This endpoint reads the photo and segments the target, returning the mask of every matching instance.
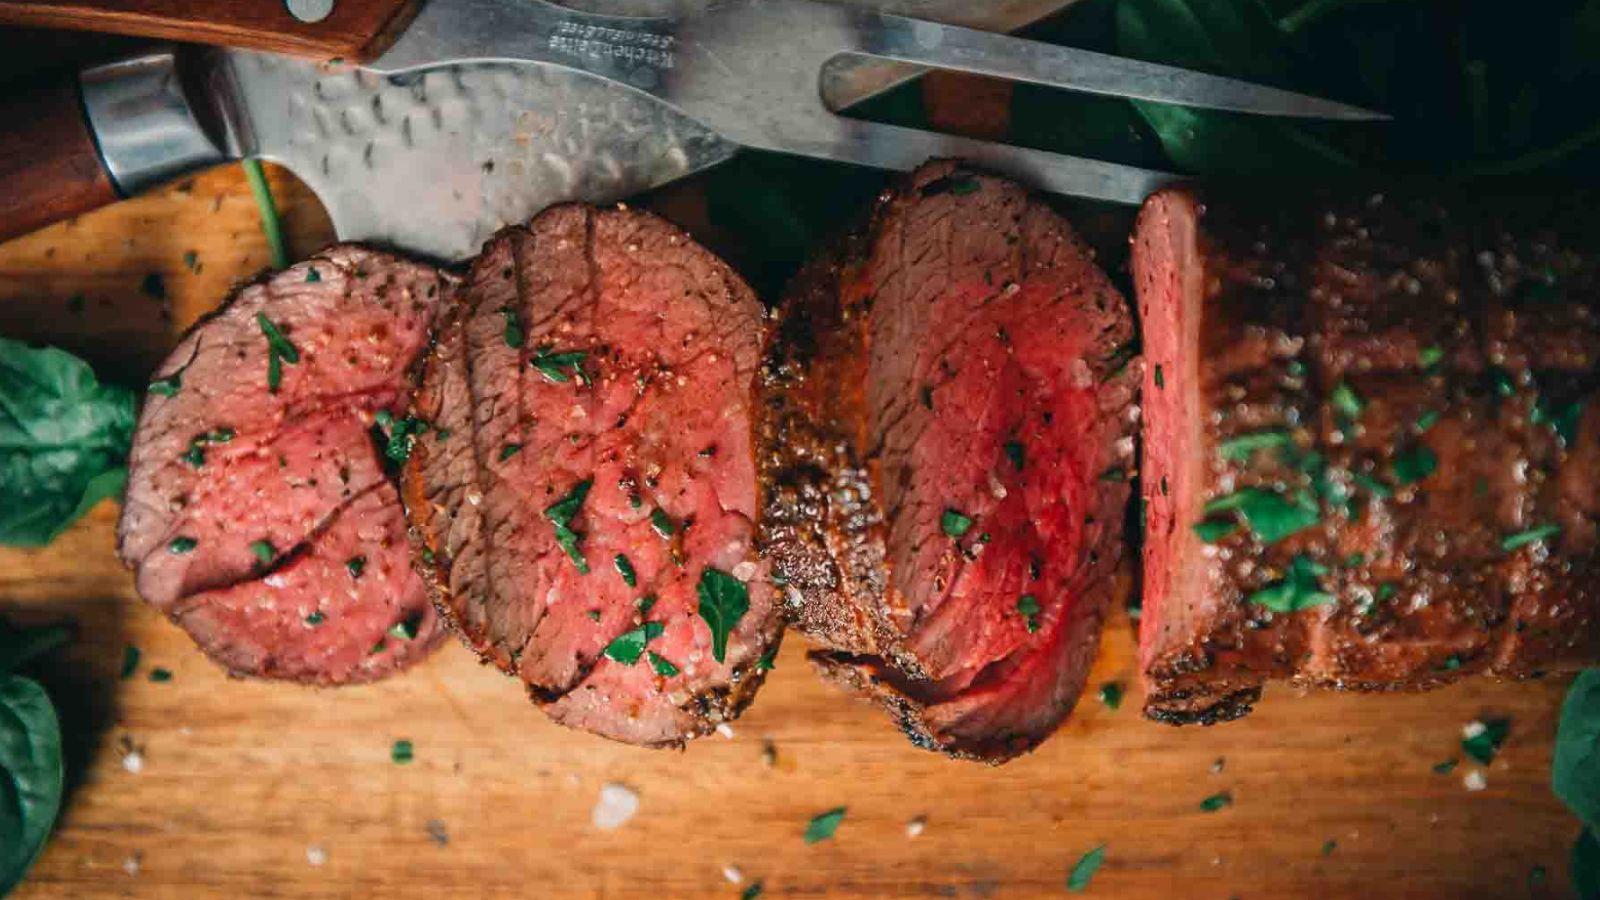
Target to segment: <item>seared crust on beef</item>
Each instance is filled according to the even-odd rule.
[[[822,673],[884,703],[916,743],[957,756],[999,762],[1032,748],[1065,719],[1083,686],[1105,607],[1130,587],[1121,534],[1132,460],[1133,399],[1138,370],[1129,311],[1063,219],[1016,184],[948,162],[926,164],[878,203],[870,222],[806,266],[786,292],[763,372],[758,430],[763,549],[785,586],[787,613],[800,629],[831,649],[812,656]],[[947,510],[971,520],[969,529],[954,536],[942,522]]]
[[[423,657],[441,633],[421,580],[410,568],[398,497],[370,431],[379,414],[400,415],[409,401],[413,374],[441,298],[453,281],[436,269],[363,247],[340,245],[242,288],[189,332],[152,377],[162,387],[147,396],[131,455],[129,484],[119,529],[119,553],[135,569],[141,596],[187,630],[207,654],[236,674],[332,684],[379,679]],[[297,359],[278,359],[279,384],[271,385],[269,328],[281,332]]]
[[[524,680],[534,701],[560,723],[648,747],[678,745],[737,715],[762,681],[761,657],[776,648],[781,623],[764,565],[754,553],[755,486],[749,427],[749,389],[759,357],[763,312],[738,275],[670,224],[648,213],[565,204],[498,234],[475,262],[430,354],[415,413],[437,427],[421,439],[403,474],[403,491],[416,545],[437,606],[483,660]],[[731,632],[723,662],[714,658],[710,629],[698,611],[700,582],[712,568],[744,583],[750,607]],[[604,653],[616,638],[645,627],[655,629],[635,662]],[[549,510],[577,490],[586,492],[570,513],[570,553]]]
[[[1148,687],[1146,713],[1165,722],[1207,722],[1242,716],[1266,679],[1287,678],[1315,686],[1363,690],[1428,689],[1476,672],[1518,677],[1600,660],[1595,558],[1600,411],[1591,407],[1600,350],[1600,267],[1596,261],[1592,206],[1577,199],[1481,196],[1451,200],[1380,194],[1269,200],[1209,199],[1186,187],[1154,195],[1142,211],[1134,242],[1134,267],[1151,370],[1145,380],[1145,494],[1148,512],[1141,664]],[[1212,501],[1251,488],[1309,500],[1318,509],[1315,524],[1268,544],[1249,526],[1206,541],[1194,531]],[[1315,583],[1333,599],[1296,612],[1274,611],[1250,597],[1285,581],[1296,557],[1321,569]],[[1504,542],[1547,525],[1560,531],[1517,548]],[[1239,442],[1270,434],[1277,445],[1246,453]]]

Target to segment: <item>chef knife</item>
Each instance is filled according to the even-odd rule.
[[[920,20],[799,0],[717,0],[699,14],[677,18],[616,17],[580,12],[536,0],[429,0],[390,45],[386,40],[407,13],[375,16],[320,50],[341,49],[367,63],[318,62],[272,53],[220,49],[189,53],[168,49],[91,70],[82,75],[83,125],[46,109],[56,175],[70,176],[64,191],[30,193],[5,157],[22,146],[14,133],[0,142],[0,234],[102,203],[198,167],[246,155],[275,160],[294,170],[320,196],[342,238],[375,241],[444,260],[469,256],[493,230],[560,199],[612,200],[726,159],[739,145],[903,170],[936,156],[962,156],[1052,191],[1133,203],[1171,177],[1164,173],[840,117],[823,103],[817,77],[827,62],[846,54],[928,65],[1101,93],[1267,114],[1356,119],[1376,117],[1367,111],[1262,86]],[[240,33],[259,46],[289,39],[243,28]]]

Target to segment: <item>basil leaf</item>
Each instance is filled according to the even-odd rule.
[[[1086,890],[1092,879],[1103,863],[1106,851],[1106,844],[1096,846],[1082,855],[1070,871],[1066,883],[1066,890],[1076,893]]]
[[[840,806],[827,811],[812,818],[808,824],[803,836],[806,844],[814,844],[832,838],[847,811],[847,807]]]
[[[125,466],[135,423],[135,398],[132,390],[99,383],[87,363],[55,348],[31,348],[21,342],[0,338],[0,495],[0,544],[27,547],[45,546],[102,499],[119,495],[125,483]]]
[[[1581,819],[1593,829],[1600,821],[1600,669],[1591,669],[1580,674],[1573,682],[1562,705],[1552,761],[1552,787],[1556,795]]]
[[[713,641],[713,656],[718,663],[725,662],[727,639],[749,608],[748,591],[745,585],[733,576],[707,566],[703,571],[697,586],[699,602],[698,611],[709,627]]]
[[[35,681],[15,675],[0,676],[0,895],[4,895],[20,882],[49,836],[60,807],[63,783],[62,748],[59,722],[47,694]]]

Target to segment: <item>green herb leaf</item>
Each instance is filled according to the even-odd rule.
[[[542,349],[533,356],[530,362],[549,381],[559,383],[568,383],[575,376],[580,383],[588,384],[588,378],[582,367],[588,353],[584,351],[551,352],[547,349]]]
[[[261,565],[271,564],[278,552],[270,541],[262,539],[251,542],[249,548]]]
[[[1020,597],[1016,604],[1017,611],[1024,617],[1026,629],[1030,633],[1038,632],[1040,625],[1038,619],[1041,609],[1036,597],[1030,593]]]
[[[747,886],[740,894],[740,900],[756,900],[761,897],[764,891],[764,883],[760,881],[756,881]]]
[[[1118,682],[1106,682],[1101,685],[1098,692],[1098,696],[1101,703],[1111,710],[1115,710],[1120,707],[1124,694],[1124,687]]]
[[[1193,525],[1192,529],[1203,543],[1214,543],[1238,530],[1238,523],[1232,520],[1220,519],[1206,519]]]
[[[1159,389],[1164,389],[1164,375],[1162,365],[1158,364],[1154,366],[1154,384]]]
[[[1522,531],[1507,535],[1501,539],[1501,548],[1507,552],[1512,552],[1524,546],[1538,542],[1558,535],[1561,531],[1561,526],[1551,524],[1539,526]]]
[[[1579,674],[1570,687],[1561,708],[1559,724],[1555,740],[1552,767],[1552,786],[1555,793],[1571,810],[1591,828],[1600,823],[1600,669],[1591,669]]]
[[[1205,812],[1213,812],[1221,810],[1232,805],[1233,800],[1230,792],[1221,792],[1209,796],[1203,799],[1200,803],[1200,809]]]
[[[1012,440],[1006,442],[1003,446],[1004,452],[1015,468],[1020,471],[1024,468],[1024,445],[1019,441]]]
[[[1288,431],[1281,429],[1272,429],[1240,435],[1226,440],[1218,445],[1219,453],[1224,459],[1234,461],[1244,461],[1249,459],[1255,451],[1280,447],[1291,443],[1292,439]]]
[[[725,662],[727,639],[749,608],[748,591],[745,585],[731,575],[707,566],[703,571],[697,586],[699,602],[698,611],[709,627],[713,641],[713,656],[718,663]]]
[[[291,364],[298,364],[300,357],[298,349],[283,333],[280,328],[263,314],[258,312],[255,318],[260,329],[267,339],[270,350],[275,351],[282,361]]]
[[[147,389],[149,393],[157,396],[168,397],[176,396],[181,387],[181,373],[167,378],[157,380],[150,383]]]
[[[269,347],[268,354],[268,360],[267,383],[270,393],[276,394],[280,390],[282,379],[282,364],[280,356],[275,348]]]
[[[272,265],[276,269],[286,268],[290,263],[280,218],[274,199],[259,160],[247,157],[241,164],[246,175],[247,182],[257,205],[263,233],[267,241]]]
[[[1380,498],[1388,498],[1393,496],[1393,490],[1390,486],[1368,474],[1363,472],[1351,472],[1352,481],[1373,495]]]
[[[305,624],[315,627],[323,623],[326,619],[325,614],[320,611],[314,611],[304,617]]]
[[[517,310],[509,306],[501,309],[500,311],[504,319],[503,338],[504,342],[507,346],[515,349],[523,347],[525,338]]]
[[[174,538],[169,542],[168,549],[170,553],[179,555],[188,553],[194,550],[198,544],[197,540],[191,537],[183,536],[179,536]]]
[[[1425,370],[1429,370],[1437,366],[1444,358],[1444,349],[1437,345],[1431,345],[1419,351],[1418,363],[1419,367]]]
[[[670,661],[652,651],[647,653],[650,664],[657,675],[669,678],[680,674],[680,669]]]
[[[1082,855],[1069,872],[1066,884],[1066,888],[1069,892],[1078,893],[1086,890],[1103,863],[1106,852],[1106,845],[1102,844],[1094,847]]]
[[[1327,569],[1304,554],[1296,554],[1285,577],[1251,594],[1247,601],[1276,612],[1290,613],[1334,602],[1334,597],[1321,589],[1318,579],[1327,573]]]
[[[1510,721],[1506,719],[1494,719],[1478,722],[1482,727],[1469,737],[1462,737],[1461,746],[1464,754],[1479,764],[1486,766],[1492,762],[1500,747],[1508,736],[1510,729]]]
[[[1440,419],[1440,412],[1430,410],[1420,414],[1415,422],[1415,427],[1418,433],[1422,433],[1427,431],[1433,427]]]
[[[319,283],[322,279],[320,273],[315,267],[308,269],[305,278],[305,282],[310,283]]]
[[[941,515],[940,524],[944,533],[951,538],[960,538],[968,532],[973,524],[973,519],[956,510],[947,508]]]
[[[659,507],[651,511],[650,518],[651,526],[656,533],[664,539],[669,538],[675,533],[676,527],[666,512]]]
[[[755,665],[756,670],[761,671],[770,671],[775,669],[775,660],[778,650],[775,646],[767,650],[757,661]]]
[[[422,612],[416,612],[393,624],[387,631],[388,636],[409,641],[414,640],[417,636],[423,616]]]
[[[0,675],[0,782],[7,786],[7,801],[0,805],[0,857],[0,896],[7,893],[20,882],[50,834],[61,804],[63,781],[62,748],[59,720],[45,691],[35,681],[16,675]]]
[[[847,807],[840,806],[822,813],[812,818],[808,824],[803,836],[806,844],[815,844],[824,840],[831,839],[835,834],[847,811]]]
[[[1224,512],[1236,510],[1243,516],[1246,523],[1266,544],[1271,544],[1316,524],[1320,519],[1320,510],[1313,496],[1305,491],[1298,491],[1292,499],[1277,492],[1260,488],[1246,488],[1208,502],[1202,511],[1209,517]]]
[[[364,572],[367,561],[365,556],[359,555],[347,560],[345,564],[347,571],[353,579],[360,578]]]
[[[1570,447],[1576,442],[1577,430],[1581,420],[1583,405],[1582,401],[1574,401],[1552,408],[1541,398],[1534,406],[1530,414],[1530,423],[1547,425],[1554,431],[1564,447]]]
[[[149,674],[149,681],[156,683],[163,683],[170,682],[174,676],[169,669],[158,667],[151,670]]]
[[[129,645],[124,648],[123,658],[118,677],[123,680],[128,680],[136,671],[143,655],[137,646]]]
[[[590,568],[579,547],[581,535],[570,528],[570,524],[577,514],[592,484],[592,479],[587,479],[574,485],[568,494],[546,509],[544,514],[553,524],[556,538],[559,545],[582,574],[589,574]]]
[[[125,465],[135,422],[135,395],[127,389],[99,383],[88,365],[72,355],[53,348],[32,348],[21,342],[0,338],[0,482],[6,496],[0,503],[0,546],[44,547],[102,499],[120,495],[126,480]]]
[[[637,576],[634,567],[624,554],[618,553],[613,558],[614,566],[624,581],[629,587],[637,586]]]
[[[1453,758],[1451,759],[1442,761],[1433,765],[1432,770],[1435,774],[1444,775],[1450,774],[1456,769],[1459,764],[1459,760]]]
[[[394,764],[401,765],[412,763],[414,757],[414,746],[412,740],[399,739],[394,741],[391,747],[391,760]]]
[[[1122,482],[1127,480],[1127,472],[1123,467],[1117,466],[1106,468],[1099,476],[1099,480],[1103,481],[1118,482]]]
[[[1335,386],[1330,395],[1330,402],[1337,413],[1352,422],[1359,418],[1365,407],[1364,401],[1347,382],[1341,381]]]
[[[1488,369],[1488,376],[1495,394],[1501,398],[1509,398],[1515,394],[1516,386],[1511,374],[1502,368],[1495,366]]]
[[[640,657],[644,653],[647,642],[660,636],[665,630],[662,622],[646,622],[639,626],[623,633],[611,641],[602,651],[604,656],[614,661],[630,666],[636,664]]]
[[[509,443],[502,446],[498,456],[498,461],[504,462],[517,454],[522,448],[521,443]]]
[[[1395,459],[1392,465],[1395,482],[1401,486],[1413,484],[1423,480],[1437,469],[1439,459],[1426,445],[1418,445]]]

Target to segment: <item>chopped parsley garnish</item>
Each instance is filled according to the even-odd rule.
[[[401,765],[412,763],[414,757],[414,746],[412,740],[400,739],[393,742],[391,748],[391,760],[394,764]]]
[[[1330,856],[1337,848],[1337,841],[1332,839],[1327,839],[1322,846],[1321,850],[1322,856]]]
[[[262,565],[268,564],[276,557],[276,550],[270,541],[263,539],[252,542],[248,547]]]
[[[1016,611],[1024,617],[1026,628],[1029,633],[1034,633],[1038,631],[1040,626],[1038,619],[1041,609],[1036,597],[1030,593],[1020,597],[1016,604]]]
[[[345,564],[347,571],[352,578],[360,578],[364,572],[367,561],[365,556],[358,555],[347,560]]]
[[[1530,423],[1548,425],[1556,434],[1565,448],[1574,444],[1582,414],[1583,405],[1581,401],[1575,401],[1552,408],[1541,398],[1534,406],[1530,414]]]
[[[1106,850],[1106,845],[1102,844],[1094,847],[1082,855],[1069,872],[1066,883],[1067,892],[1077,893],[1085,891],[1104,861]]]
[[[178,536],[170,541],[168,547],[169,552],[173,554],[185,554],[190,552],[195,549],[198,543],[195,538],[184,536]]]
[[[139,648],[132,645],[125,646],[119,677],[125,680],[131,677],[136,671],[142,655]]]
[[[613,563],[615,568],[624,581],[629,587],[637,586],[637,574],[632,564],[624,554],[618,553],[614,555]]]
[[[1515,383],[1511,374],[1504,369],[1497,366],[1489,369],[1488,373],[1492,387],[1497,395],[1502,398],[1510,398],[1515,392]]]
[[[304,622],[310,626],[316,626],[322,624],[325,620],[325,615],[320,611],[315,611],[304,617]]]
[[[499,462],[504,462],[517,454],[522,448],[522,444],[518,443],[508,443],[503,445],[499,453],[498,458]]]
[[[1348,568],[1354,568],[1362,566],[1367,561],[1364,553],[1357,552],[1347,555],[1343,561],[1343,565]]]
[[[748,591],[745,585],[731,575],[707,566],[703,571],[697,586],[699,614],[709,627],[713,642],[713,656],[718,663],[725,662],[728,637],[749,609]]]
[[[974,177],[969,177],[952,181],[949,188],[950,193],[956,195],[966,195],[974,193],[981,189],[981,183]]]
[[[1440,665],[1440,670],[1450,671],[1459,670],[1462,664],[1462,660],[1458,655],[1452,654],[1443,661]]]
[[[942,531],[951,538],[960,538],[970,530],[973,524],[973,519],[954,509],[946,508],[941,515],[940,523]]]
[[[1231,805],[1233,801],[1230,792],[1221,792],[1204,798],[1200,803],[1200,809],[1205,812],[1215,812],[1223,809]]]
[[[602,620],[602,613],[598,610],[589,610],[586,614],[588,618],[597,623]]]
[[[159,379],[149,384],[148,392],[157,396],[170,397],[175,396],[181,387],[181,374],[175,374],[169,378]]]
[[[1351,480],[1376,497],[1385,498],[1393,497],[1393,488],[1365,472],[1351,472]]]
[[[429,427],[428,423],[411,415],[397,421],[387,409],[380,409],[375,414],[375,420],[386,437],[384,452],[387,458],[397,464],[406,462],[414,449],[416,441]]]
[[[1206,519],[1191,526],[1194,532],[1203,543],[1213,543],[1235,532],[1239,527],[1237,522],[1224,519]]]
[[[653,608],[657,601],[656,595],[650,594],[642,597],[635,601],[635,606],[642,615],[646,614]]]
[[[1542,525],[1505,536],[1500,543],[1503,550],[1507,552],[1512,552],[1524,546],[1541,541],[1559,534],[1561,530],[1560,525]]]
[[[777,648],[769,648],[757,661],[755,667],[757,671],[770,671],[775,669],[775,659],[777,652]]]
[[[676,532],[676,527],[666,512],[658,507],[651,512],[650,521],[652,529],[662,538],[669,538]]]
[[[1440,413],[1436,411],[1427,411],[1418,416],[1415,422],[1415,428],[1420,433],[1425,432],[1432,428],[1440,419]]]
[[[503,340],[507,346],[516,349],[522,348],[524,341],[524,334],[517,311],[513,307],[503,307],[500,311],[504,319]]]
[[[221,427],[195,436],[192,441],[197,444],[209,445],[230,443],[235,437],[237,433],[230,427]]]
[[[1359,418],[1365,406],[1364,401],[1347,382],[1341,381],[1333,389],[1330,396],[1330,400],[1335,410],[1346,419],[1353,422]]]
[[[321,281],[322,279],[320,272],[315,268],[309,268],[305,277],[305,283],[316,283]]]
[[[1016,469],[1020,471],[1024,468],[1025,457],[1023,444],[1019,441],[1012,440],[1006,442],[1003,446],[1003,451]]]
[[[1422,481],[1437,469],[1438,461],[1436,454],[1424,445],[1418,445],[1395,459],[1393,463],[1393,473],[1397,484],[1404,486]]]
[[[281,383],[282,374],[281,363],[296,364],[301,360],[299,350],[265,314],[257,312],[256,319],[258,326],[267,339],[269,352],[268,361],[268,383],[269,391],[276,393]]]
[[[1395,596],[1398,591],[1397,585],[1392,582],[1384,582],[1379,585],[1377,596],[1378,600],[1388,600]]]
[[[1461,747],[1464,754],[1479,764],[1486,766],[1492,762],[1501,746],[1509,735],[1510,723],[1508,719],[1479,720],[1470,726],[1461,741]]]
[[[1333,602],[1335,598],[1321,589],[1318,578],[1327,574],[1327,569],[1304,554],[1296,554],[1284,578],[1252,593],[1247,602],[1264,607],[1275,612],[1290,613]]]
[[[1459,764],[1459,760],[1452,758],[1435,764],[1431,767],[1433,772],[1440,775],[1447,775],[1453,772]]]
[[[158,667],[151,670],[149,677],[149,681],[157,683],[163,683],[171,681],[173,677],[173,673],[165,668]]]
[[[386,632],[390,636],[406,640],[414,640],[418,633],[422,618],[422,613],[418,612],[410,615],[392,625]]]
[[[847,807],[840,806],[822,813],[812,818],[806,828],[803,836],[806,844],[814,844],[832,838],[846,813]]]
[[[1444,349],[1437,345],[1431,345],[1419,350],[1418,363],[1423,370],[1431,369],[1438,365],[1444,358]]]
[[[1280,447],[1291,443],[1292,439],[1288,431],[1280,429],[1271,429],[1241,435],[1222,441],[1218,448],[1221,456],[1226,460],[1237,461],[1248,460],[1255,451]]]
[[[1164,375],[1162,365],[1157,364],[1154,369],[1154,384],[1159,389],[1164,389]]]
[[[1115,710],[1120,707],[1124,694],[1124,687],[1118,682],[1106,682],[1101,685],[1098,692],[1099,701],[1109,709]]]
[[[680,670],[676,665],[651,650],[648,654],[649,663],[658,676],[670,678],[679,674]]]
[[[1298,491],[1292,499],[1274,491],[1258,488],[1246,488],[1215,499],[1205,505],[1203,512],[1208,518],[1224,512],[1237,510],[1243,517],[1246,524],[1267,544],[1271,544],[1316,524],[1321,516],[1318,505],[1310,493],[1304,490]]]
[[[627,665],[635,665],[644,652],[647,642],[660,636],[664,631],[664,625],[660,622],[646,622],[639,626],[623,633],[611,641],[603,650],[603,655],[609,659]]]
[[[756,881],[747,886],[740,894],[740,900],[756,900],[761,897],[764,891],[764,883],[761,881]]]
[[[592,479],[587,479],[578,483],[562,498],[545,510],[544,514],[553,524],[558,545],[562,548],[582,574],[589,574],[590,568],[578,546],[581,536],[570,527],[592,485]]]
[[[559,383],[568,383],[575,376],[580,383],[587,384],[588,379],[581,365],[587,357],[586,351],[570,351],[555,353],[546,348],[537,351],[529,362],[549,381]]]

